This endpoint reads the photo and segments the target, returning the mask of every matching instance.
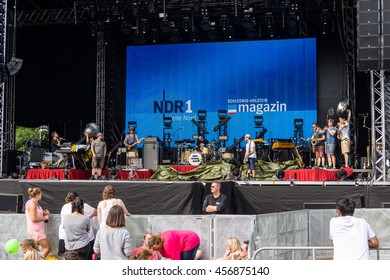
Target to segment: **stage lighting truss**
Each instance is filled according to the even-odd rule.
[[[205,110],[198,110],[198,121],[205,121],[207,116],[207,111]]]
[[[218,110],[218,116],[219,120],[221,120],[225,119],[227,115],[227,111],[225,110]]]
[[[303,119],[294,119],[294,128],[297,129],[302,129],[303,127]]]

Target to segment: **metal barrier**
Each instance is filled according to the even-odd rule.
[[[317,256],[316,252],[320,250],[325,251],[333,251],[333,247],[325,247],[315,246],[299,247],[289,246],[287,247],[264,247],[260,248],[254,252],[253,256],[251,259],[255,260],[258,254],[264,251],[271,251],[272,253],[272,259],[275,260],[276,255],[276,251],[281,251],[283,250],[292,252],[292,260],[295,260],[295,252],[305,250],[311,252],[311,259],[313,260],[317,260]],[[390,247],[378,247],[380,248],[370,249],[370,251],[376,251],[376,259],[379,260],[381,259],[380,251],[390,251]]]

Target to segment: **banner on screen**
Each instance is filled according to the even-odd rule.
[[[191,119],[198,121],[198,111],[203,109],[206,113],[205,127],[208,133],[205,138],[211,141],[226,132],[227,136],[226,147],[248,132],[254,137],[259,130],[254,121],[255,116],[263,116],[262,126],[267,129],[264,139],[294,137],[294,119],[303,119],[304,138],[311,137],[311,123],[316,121],[317,108],[316,79],[316,39],[292,39],[285,40],[184,44],[137,46],[127,47],[126,110],[126,129],[128,121],[136,121],[139,137],[156,136],[163,140],[163,117],[172,117],[172,129],[167,130],[172,140],[191,139],[198,133],[198,127]],[[224,109],[229,120],[215,131],[220,121],[218,111],[223,112]]]

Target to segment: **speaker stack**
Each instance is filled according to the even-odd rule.
[[[390,69],[390,1],[366,0],[359,0],[357,4],[357,62],[358,70],[362,71],[377,70],[385,70]]]
[[[143,150],[143,165],[145,169],[157,170],[159,163],[159,154],[160,150],[158,138],[156,137],[148,137],[144,139]]]

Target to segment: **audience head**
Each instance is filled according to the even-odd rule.
[[[29,249],[34,249],[38,251],[39,249],[39,247],[36,241],[32,239],[26,239],[20,242],[20,248],[22,249],[23,253],[27,253],[25,252]]]
[[[153,235],[149,241],[149,248],[155,251],[161,251],[163,247],[164,243],[164,241],[161,235]]]
[[[41,188],[37,187],[35,188],[28,188],[28,193],[30,198],[34,198],[41,194],[42,193]]]
[[[152,252],[151,252],[148,250],[143,250],[138,254],[137,259],[138,260],[151,260],[153,255]]]
[[[229,237],[228,240],[228,250],[229,248],[231,252],[235,252],[241,249],[241,245],[239,240],[235,237]]]
[[[66,194],[65,202],[68,203],[73,201],[73,199],[74,201],[76,197],[79,197],[77,192],[73,191],[72,192],[68,192],[67,196]]]
[[[125,225],[125,216],[124,211],[122,207],[118,205],[113,205],[109,211],[106,221],[106,225],[112,228],[117,228],[126,226]]]
[[[249,241],[250,240],[245,240],[241,246],[240,254],[240,258],[243,260],[247,260],[248,258]]]
[[[28,248],[24,255],[24,260],[42,260],[42,259],[41,255],[40,255],[38,250],[31,248],[29,250]]]
[[[149,232],[148,232],[144,234],[143,239],[143,246],[145,247],[149,247],[149,243],[151,238],[152,238],[153,235]]]
[[[115,198],[115,192],[112,186],[111,185],[107,185],[104,189],[102,195],[103,200],[112,199],[110,198]]]
[[[79,260],[79,255],[77,251],[66,251],[63,255],[64,260]]]
[[[42,160],[40,163],[41,170],[42,169],[47,169],[48,167],[48,163],[47,162]]]
[[[82,199],[78,197],[74,199],[71,203],[71,209],[72,213],[75,212],[77,212],[83,214],[84,212],[84,204]]]
[[[221,187],[221,183],[218,181],[213,181],[211,184],[211,192],[215,194],[216,193],[218,194],[220,191]]]
[[[350,198],[341,198],[336,201],[336,208],[341,216],[353,216],[355,209],[356,203]]]

